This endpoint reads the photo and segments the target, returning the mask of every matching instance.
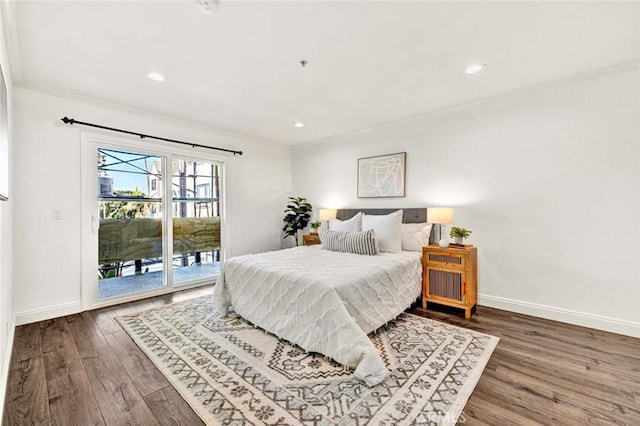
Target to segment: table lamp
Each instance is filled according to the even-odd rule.
[[[432,208],[427,208],[427,222],[433,224],[436,232],[434,240],[438,242],[442,239],[447,238],[443,234],[444,225],[453,223],[454,215],[454,209],[449,207],[436,207]]]
[[[335,209],[320,209],[319,212],[319,220],[323,223],[322,225],[327,231],[329,228],[329,222],[331,219],[335,219],[337,215],[337,210]]]

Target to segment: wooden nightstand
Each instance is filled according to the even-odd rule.
[[[442,248],[438,246],[425,246],[423,250],[423,286],[422,305],[425,310],[428,302],[436,303],[464,309],[465,313],[465,318],[470,319],[472,308],[477,305],[477,247],[471,247],[460,248],[452,247]]]
[[[308,235],[303,235],[303,246],[307,246],[312,245],[321,244],[320,238],[318,234],[306,234]]]

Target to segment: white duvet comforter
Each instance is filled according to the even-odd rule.
[[[214,290],[213,302],[216,308],[225,316],[230,304],[238,314],[254,324],[309,351],[321,353],[348,367],[355,368],[355,375],[371,386],[383,381],[388,372],[379,353],[367,335],[404,311],[421,294],[421,258],[418,252],[384,253],[377,256],[358,255],[324,250],[319,246],[309,246],[232,258],[226,261]]]

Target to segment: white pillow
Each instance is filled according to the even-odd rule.
[[[356,215],[349,219],[344,221],[336,219],[331,219],[329,223],[329,230],[333,231],[346,232],[357,232],[362,231],[362,213],[360,212],[356,214]]]
[[[402,252],[402,247],[401,228],[403,213],[402,209],[387,215],[363,215],[362,224],[362,229],[365,230],[373,229],[377,238],[381,252]]]
[[[414,251],[421,252],[423,246],[429,245],[430,236],[432,228],[432,224],[428,223],[403,223],[401,226],[402,250],[407,251]]]

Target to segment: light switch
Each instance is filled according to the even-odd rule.
[[[53,208],[52,212],[52,216],[54,220],[61,220],[62,218],[62,212],[60,208]]]

